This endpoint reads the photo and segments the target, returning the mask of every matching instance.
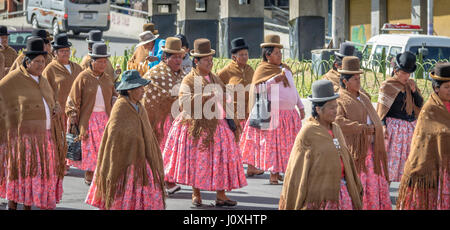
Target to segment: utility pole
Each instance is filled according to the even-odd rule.
[[[432,0],[428,0],[427,8],[428,22],[428,35],[433,35],[434,28],[433,27],[433,9],[434,1]]]

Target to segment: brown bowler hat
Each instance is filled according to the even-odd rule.
[[[150,31],[155,35],[157,35],[159,31],[155,29],[155,24],[153,23],[147,23],[143,25],[143,29],[144,33],[146,31]]]
[[[360,62],[358,57],[354,56],[347,56],[343,58],[342,63],[342,70],[338,70],[339,73],[344,74],[362,74],[364,70],[360,69]]]
[[[283,46],[284,45],[280,44],[280,37],[277,35],[273,34],[269,34],[264,37],[264,43],[260,44],[261,49],[262,48],[267,47],[276,47],[281,49]]]
[[[446,62],[438,62],[435,67],[431,72],[430,74],[431,78],[436,80],[443,81],[450,81],[450,63]]]
[[[203,57],[210,56],[215,54],[215,50],[213,49],[211,49],[211,44],[209,40],[204,38],[199,38],[201,39],[196,39],[194,42],[194,49],[190,51],[191,56],[196,57]]]
[[[182,54],[185,52],[182,48],[182,43],[180,39],[176,37],[168,37],[166,40],[165,46],[162,47],[163,52],[174,54]]]

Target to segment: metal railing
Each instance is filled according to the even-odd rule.
[[[150,15],[149,14],[147,11],[143,11],[130,8],[118,6],[116,5],[112,5],[111,3],[110,8],[113,9],[114,9],[118,11],[120,10],[127,11],[133,13],[135,13],[140,17],[146,18]],[[135,15],[129,14],[131,15],[129,16],[137,16]]]
[[[11,16],[15,16],[19,15],[20,16],[24,16],[26,15],[26,11],[18,11],[14,12],[8,12],[0,14],[0,18],[4,18],[2,19],[9,18]]]

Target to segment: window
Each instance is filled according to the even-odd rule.
[[[11,33],[9,37],[8,35],[8,43],[11,45],[26,45],[26,42],[27,38],[31,36],[31,32],[13,32],[15,33]]]
[[[158,4],[157,7],[158,13],[164,13],[164,14],[172,12],[171,11],[171,5],[169,4]]]
[[[372,50],[372,45],[370,44],[366,46],[363,51],[363,59],[368,59],[370,57]]]
[[[382,57],[386,57],[387,49],[388,51],[388,46],[377,45],[375,49],[374,58],[374,60],[380,60],[381,62]]]
[[[444,59],[450,59],[450,47],[438,47],[424,46],[426,47],[423,47],[428,49],[428,55],[423,57],[425,61],[426,60],[434,60],[438,61]],[[423,48],[421,46],[414,46],[410,48],[410,50],[411,52],[417,55],[419,54],[418,52],[419,48]]]
[[[196,6],[195,8],[196,12],[206,12],[207,10],[207,4],[206,0],[196,0]]]
[[[250,0],[239,0],[239,5],[249,5],[250,4]]]
[[[70,0],[71,3],[78,4],[102,4],[107,3],[107,0]]]
[[[397,54],[401,53],[402,49],[401,47],[392,46],[389,52],[389,54],[387,59],[389,62],[393,61],[391,60],[397,56]]]

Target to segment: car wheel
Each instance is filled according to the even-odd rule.
[[[34,29],[38,29],[39,27],[36,15],[33,15],[32,18],[32,28]]]
[[[60,30],[58,25],[58,21],[55,19],[53,22],[53,35],[59,34],[60,32]]]

